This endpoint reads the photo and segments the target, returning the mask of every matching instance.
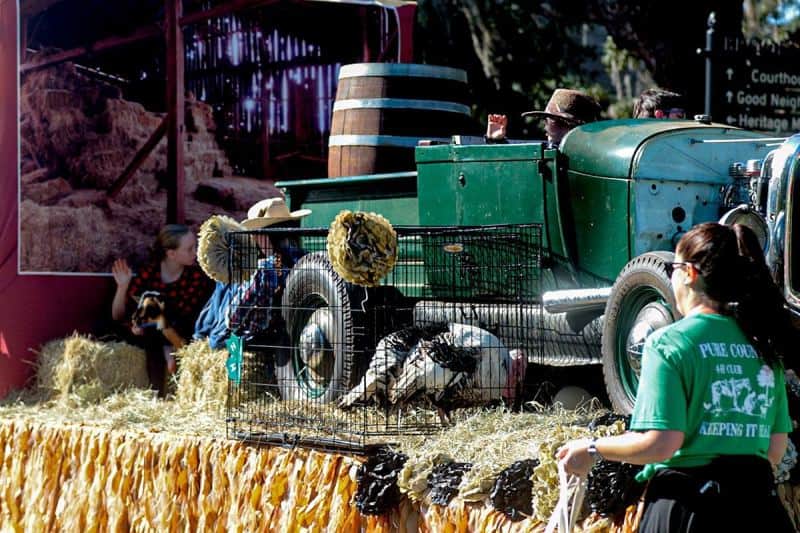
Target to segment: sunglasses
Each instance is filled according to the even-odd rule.
[[[669,262],[664,265],[667,277],[671,278],[675,270],[685,265],[692,265],[688,262]]]

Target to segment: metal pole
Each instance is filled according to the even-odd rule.
[[[715,21],[715,13],[711,12],[708,18],[707,23],[705,54],[705,89],[704,114],[711,118],[712,66],[712,59],[713,41]]]

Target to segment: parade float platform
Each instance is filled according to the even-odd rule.
[[[365,516],[356,504],[360,466],[369,458],[361,455],[314,450],[298,446],[258,445],[227,438],[224,404],[225,368],[213,363],[215,355],[207,350],[183,358],[175,395],[166,400],[157,399],[151,391],[134,388],[109,393],[98,384],[97,375],[109,382],[116,378],[103,370],[102,358],[117,362],[114,368],[136,368],[134,363],[121,364],[120,352],[103,355],[102,343],[75,338],[49,349],[60,357],[75,351],[85,368],[72,361],[69,377],[45,348],[39,357],[39,380],[34,388],[3,400],[0,414],[0,531],[331,531],[465,532],[470,531],[545,531],[544,505],[557,499],[558,483],[541,481],[552,474],[553,461],[533,476],[534,513],[514,517],[497,509],[487,496],[497,464],[531,457],[532,440],[555,436],[548,446],[571,436],[571,425],[593,413],[573,414],[549,410],[536,413],[481,412],[435,435],[411,438],[395,446],[410,457],[399,479],[399,499],[382,513]],[[446,451],[453,461],[470,461],[474,475],[464,477],[459,494],[443,505],[432,502],[430,487],[419,481],[430,478],[430,466]],[[577,528],[582,531],[636,531],[642,509],[638,499],[610,518],[585,512]],[[800,489],[783,482],[778,489],[795,523],[800,515]],[[45,383],[60,390],[43,391]],[[538,447],[543,462],[548,454]]]

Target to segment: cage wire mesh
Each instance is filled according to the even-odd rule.
[[[244,340],[240,379],[229,382],[227,421],[229,436],[247,440],[299,443],[320,448],[356,450],[386,442],[391,435],[432,433],[481,407],[496,405],[520,406],[526,364],[542,360],[540,293],[541,263],[541,227],[535,224],[470,227],[396,227],[399,249],[396,266],[377,287],[368,288],[347,283],[334,270],[325,253],[327,229],[270,229],[244,232],[230,237],[230,280],[245,280],[232,286],[228,317],[231,330]]]

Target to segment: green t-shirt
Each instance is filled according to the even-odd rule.
[[[685,433],[684,444],[671,458],[661,463],[647,465],[637,478],[640,482],[649,479],[658,469],[666,467],[690,467],[706,465],[718,455],[755,455],[766,458],[771,434],[791,432],[792,427],[788,412],[784,373],[779,364],[771,368],[758,358],[757,353],[733,318],[712,314],[697,314],[683,319],[652,334],[645,343],[641,376],[630,429],[641,431],[652,430],[676,430]]]

